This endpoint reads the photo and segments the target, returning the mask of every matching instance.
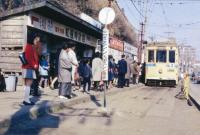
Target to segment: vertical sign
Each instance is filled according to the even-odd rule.
[[[103,48],[103,57],[102,55],[103,59],[103,63],[104,63],[102,76],[102,80],[107,81],[108,79],[108,55],[109,51],[108,53],[109,49],[109,30],[105,27],[103,30],[103,44],[102,42]]]

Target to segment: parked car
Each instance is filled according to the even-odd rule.
[[[200,72],[198,72],[195,77],[195,81],[198,83],[200,83]]]

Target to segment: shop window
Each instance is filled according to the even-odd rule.
[[[156,59],[157,57],[156,61],[159,62],[163,63],[166,62],[166,53],[167,55],[166,50],[157,50]]]
[[[154,50],[149,50],[148,53],[148,62],[154,62]]]
[[[70,29],[68,28],[66,28],[66,37],[70,37]]]
[[[74,37],[74,30],[72,28],[70,31],[70,38],[73,39]]]
[[[78,40],[78,34],[76,30],[74,33],[74,39],[77,40]]]
[[[85,38],[86,38],[85,34],[82,34],[82,42],[86,43],[85,42]]]
[[[91,41],[91,37],[87,35],[87,41],[91,42],[89,41]]]
[[[81,32],[78,32],[78,41],[81,41]]]
[[[174,50],[170,50],[169,53],[169,62],[171,63],[175,63],[175,51]]]

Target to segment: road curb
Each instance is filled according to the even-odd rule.
[[[194,99],[196,98],[193,98],[190,94],[189,96],[190,98],[193,103],[197,108],[200,112],[200,104]]]
[[[14,117],[12,114],[11,118],[5,118],[4,120],[0,121],[0,134],[4,129],[9,127],[10,123],[14,124],[16,124],[12,122],[19,122],[28,118],[33,120],[46,114],[53,113],[63,109],[74,105],[91,101],[91,97],[89,96],[83,96],[85,97],[76,98],[63,102],[56,102],[48,101],[47,104],[43,105],[37,105],[37,104],[28,111],[23,112],[17,115],[14,114]],[[122,92],[129,91],[135,88],[141,88],[145,85],[140,84],[138,85],[122,89],[118,89],[110,90],[107,91],[107,95],[113,95]],[[90,96],[96,96],[94,97],[98,98],[104,94],[102,93],[97,93],[93,95]]]

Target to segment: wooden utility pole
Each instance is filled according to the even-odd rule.
[[[109,4],[108,3],[108,7],[111,7],[111,5],[114,0],[108,0]]]
[[[142,62],[142,58],[143,46],[144,32],[144,28],[145,24],[142,22],[141,24],[140,22],[141,28],[140,39],[140,43],[138,49],[138,62]]]

